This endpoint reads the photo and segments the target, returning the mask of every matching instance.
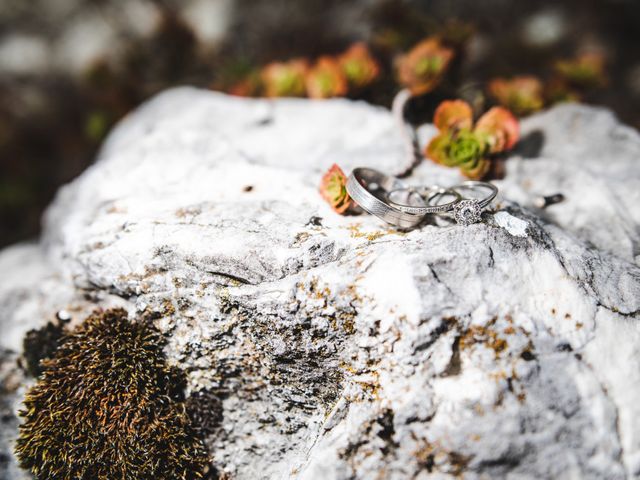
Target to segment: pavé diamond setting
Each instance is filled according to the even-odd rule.
[[[467,200],[462,200],[456,204],[453,210],[453,216],[457,223],[465,226],[480,222],[481,218],[482,209],[478,200],[472,199]]]

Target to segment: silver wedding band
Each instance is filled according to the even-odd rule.
[[[410,187],[400,180],[371,168],[360,167],[353,170],[347,179],[346,188],[349,196],[365,211],[380,218],[386,222],[401,228],[412,228],[421,223],[426,215],[433,214],[452,216],[459,224],[469,225],[480,221],[482,212],[497,195],[499,189],[490,183],[470,180],[448,188],[437,186],[426,186]],[[466,191],[476,193],[485,189],[486,194],[468,197],[460,194]],[[453,196],[454,200],[444,203],[438,203],[447,196]],[[404,203],[395,197],[402,196],[406,199]]]
[[[387,196],[387,200],[390,205],[404,212],[419,215],[423,215],[448,212],[462,199],[461,195],[455,190],[451,188],[444,188],[436,185],[427,187],[407,187],[390,191]],[[399,194],[414,195],[421,197],[427,205],[423,207],[405,204],[394,200],[393,197]],[[446,195],[453,196],[455,200],[442,204],[434,203]]]
[[[346,184],[346,188],[349,195],[359,206],[369,213],[378,217],[390,224],[403,228],[411,228],[416,226],[424,219],[424,215],[417,215],[404,212],[388,204],[386,198],[390,191],[407,188],[404,182],[394,177],[386,175],[374,169],[361,167],[353,170],[349,176]],[[425,200],[420,197],[419,206],[426,206]]]

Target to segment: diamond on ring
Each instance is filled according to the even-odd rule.
[[[465,226],[480,222],[481,218],[482,209],[478,200],[472,199],[467,200],[462,200],[456,204],[453,210],[453,216],[457,223]]]

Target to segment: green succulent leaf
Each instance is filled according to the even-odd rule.
[[[478,161],[486,153],[486,145],[481,136],[477,135],[470,131],[466,130],[461,130],[451,137],[450,143],[446,146],[447,165],[452,166],[468,165],[472,168],[476,165]]]

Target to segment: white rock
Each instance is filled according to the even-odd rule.
[[[188,88],[165,92],[125,119],[109,138],[96,164],[62,190],[46,216],[42,247],[21,247],[3,252],[0,264],[12,266],[0,279],[3,330],[12,327],[2,347],[19,351],[22,334],[63,307],[78,319],[95,305],[124,304],[132,314],[158,312],[157,326],[169,336],[168,360],[189,371],[189,391],[204,389],[225,392],[221,429],[208,439],[214,463],[235,478],[359,479],[380,478],[481,478],[629,478],[640,473],[640,326],[640,269],[636,263],[640,217],[638,182],[639,135],[600,109],[566,105],[523,121],[525,141],[508,162],[497,214],[469,227],[428,225],[408,233],[396,232],[370,216],[337,216],[323,203],[317,191],[320,175],[335,161],[347,170],[362,164],[390,172],[398,170],[403,148],[388,111],[349,101],[245,100]],[[409,181],[451,183],[460,179],[455,171],[424,161]],[[568,200],[539,213],[529,208],[533,194],[564,193]],[[28,257],[29,275],[15,267]],[[425,142],[434,128],[423,128],[420,135]],[[537,137],[545,140],[533,153]]]
[[[512,215],[505,211],[500,211],[495,213],[493,217],[497,224],[506,230],[512,235],[522,237],[526,237],[528,232],[526,232],[529,223]]]

